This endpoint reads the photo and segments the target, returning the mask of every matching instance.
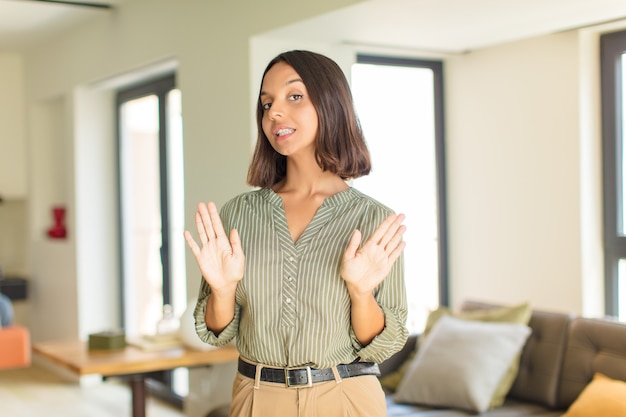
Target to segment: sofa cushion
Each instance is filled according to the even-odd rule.
[[[597,416],[608,417],[621,417],[626,416],[626,382],[609,378],[600,373],[596,373],[591,382],[586,386],[578,397],[562,417],[593,417]]]
[[[508,322],[513,323],[528,324],[531,314],[531,306],[527,303],[522,303],[511,306],[499,306],[489,305],[484,308],[469,308],[455,312],[448,308],[443,306],[431,311],[427,318],[424,330],[417,342],[422,342],[427,339],[428,334],[436,322],[443,316],[451,316],[462,319],[483,321],[488,322]],[[500,382],[490,402],[490,407],[496,407],[502,404],[516,377],[518,371],[519,359],[519,355],[512,362],[507,372]],[[383,387],[392,391],[396,390],[416,352],[412,352],[406,355],[406,362],[398,365],[395,372],[385,376],[380,380]]]
[[[387,417],[467,417],[471,416],[476,417],[476,413],[455,409],[437,409],[423,406],[395,403],[388,395],[387,400]],[[563,411],[553,411],[536,404],[509,399],[507,399],[503,405],[495,409],[492,409],[480,414],[480,417],[521,417],[525,416],[540,417],[560,417]]]
[[[488,409],[494,392],[515,356],[520,352],[530,330],[526,325],[512,323],[492,323],[458,319],[448,316],[443,316],[437,321],[429,335],[420,347],[405,376],[393,397],[395,401],[421,404],[433,406],[458,408],[473,411],[482,412]]]
[[[501,322],[518,323],[528,325],[532,311],[529,303],[525,302],[517,305],[498,307],[473,309],[469,308],[465,308],[457,314],[462,318],[490,322]],[[521,352],[519,352],[511,362],[507,371],[500,381],[492,397],[490,404],[490,408],[494,408],[502,405],[516,378],[518,373]]]
[[[572,320],[566,349],[561,377],[561,384],[559,388],[559,403],[562,408],[567,408],[574,402],[583,390],[590,382],[596,373],[601,373],[613,379],[626,381],[626,326],[622,323],[602,319],[578,318]]]
[[[427,320],[423,334],[426,335],[439,318],[445,315],[451,315],[458,318],[469,320],[476,320],[486,322],[502,322],[528,324],[532,313],[531,307],[529,303],[523,303],[510,306],[497,306],[491,305],[479,309],[477,304],[465,303],[460,311],[454,312],[448,308],[444,307],[440,307],[430,313]],[[468,307],[471,305],[475,306],[472,308]]]
[[[533,310],[529,323],[532,332],[522,351],[519,367],[518,374],[509,393],[509,397],[524,401],[530,401],[551,408],[558,408],[558,393],[559,381],[569,326],[572,316],[568,314]],[[463,304],[463,309],[479,309],[499,307],[500,306],[474,301],[468,301]]]

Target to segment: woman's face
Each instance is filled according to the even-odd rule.
[[[260,101],[263,108],[262,128],[272,147],[280,154],[287,156],[308,152],[314,155],[318,124],[317,112],[311,101],[306,88],[299,75],[292,67],[282,61],[271,67],[264,77],[261,88]]]

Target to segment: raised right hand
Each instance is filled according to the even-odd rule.
[[[217,209],[213,201],[206,204],[199,203],[195,217],[197,230],[201,246],[197,244],[189,231],[184,232],[185,240],[195,257],[200,270],[205,280],[213,292],[232,291],[236,288],[237,282],[241,280],[244,274],[245,258],[237,230],[233,229],[227,238]]]

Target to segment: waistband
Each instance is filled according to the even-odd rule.
[[[268,367],[262,364],[254,364],[239,358],[238,365],[238,370],[242,375],[255,380],[255,387],[257,387],[258,381],[270,382],[284,385],[288,388],[310,387],[315,383],[324,382],[334,380],[338,382],[342,379],[365,375],[371,375],[380,376],[380,371],[377,363],[370,362],[355,362],[348,364],[340,364],[330,368],[322,369],[311,368],[310,366],[287,368]]]

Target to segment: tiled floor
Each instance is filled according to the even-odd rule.
[[[123,383],[110,380],[100,384],[91,384],[87,387],[82,387],[75,383],[68,382],[47,370],[34,365],[28,368],[13,370],[0,370],[0,417],[131,417],[131,398],[129,388]],[[185,417],[182,412],[154,398],[148,398],[146,406],[146,417]]]

